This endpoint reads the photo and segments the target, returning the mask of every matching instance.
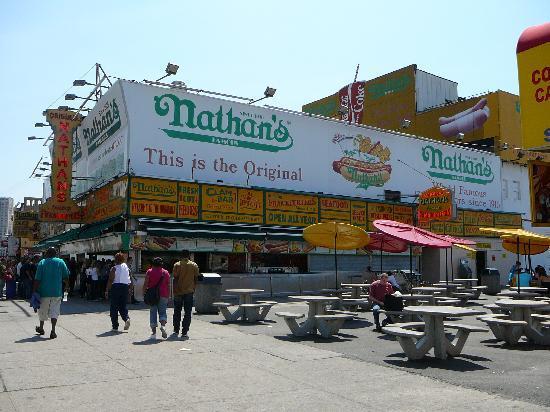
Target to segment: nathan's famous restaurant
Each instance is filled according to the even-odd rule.
[[[490,153],[400,133],[299,112],[269,109],[189,92],[179,88],[157,86],[119,80],[107,91],[73,134],[72,161],[64,174],[52,169],[51,209],[65,211],[67,230],[43,240],[36,247],[58,246],[63,256],[74,256],[81,261],[88,257],[107,257],[122,249],[132,257],[136,273],[144,273],[154,256],[161,256],[169,268],[184,248],[191,251],[202,272],[222,273],[224,286],[262,286],[275,292],[291,288],[282,281],[299,274],[302,289],[334,286],[334,251],[306,244],[302,236],[302,228],[315,223],[329,221],[347,222],[373,232],[373,220],[388,219],[416,225],[416,195],[434,186],[452,189],[458,209],[453,220],[445,222],[429,221],[421,225],[436,232],[477,240],[479,247],[476,252],[455,250],[453,265],[456,272],[460,259],[467,259],[474,272],[485,266],[499,267],[503,274],[516,258],[499,247],[499,242],[478,230],[481,226],[521,227],[521,215],[513,210],[502,210],[501,185],[502,163],[500,157]],[[362,250],[338,251],[338,271],[343,281],[362,274],[367,265],[380,270],[380,253]],[[445,277],[444,251],[414,248],[414,267],[429,281]],[[384,270],[409,267],[409,252],[383,255]],[[52,163],[57,164],[59,135],[55,133]],[[46,220],[55,221],[56,213],[43,214]],[[71,195],[60,193],[72,185]],[[70,180],[72,176],[88,178]],[[324,275],[328,281],[319,283]]]

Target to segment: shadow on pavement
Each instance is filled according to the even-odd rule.
[[[153,345],[161,343],[164,339],[155,339],[157,340],[145,339],[147,340],[132,342],[132,344],[138,346]]]
[[[51,340],[46,337],[44,337],[40,335],[36,335],[31,337],[21,339],[14,342],[15,343],[24,343],[37,342],[41,342]]]
[[[125,333],[121,331],[116,331],[110,330],[99,334],[96,334],[97,337],[107,337],[119,335]]]
[[[423,370],[431,368],[449,370],[460,372],[476,371],[490,369],[486,367],[461,358],[466,358],[466,356],[462,356],[443,360],[432,357],[426,357],[420,360],[410,360],[406,359],[406,355],[402,353],[397,354],[387,355],[390,357],[394,357],[405,358],[403,359],[385,359],[384,362],[390,365],[406,369],[414,369]]]
[[[330,343],[351,341],[353,337],[354,338],[358,337],[354,335],[343,334],[341,333],[330,338],[324,338],[319,335],[312,335],[303,337],[299,337],[292,335],[278,336],[274,336],[274,338],[281,341],[290,342],[300,342],[307,341],[317,343]]]

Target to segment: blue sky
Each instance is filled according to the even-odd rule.
[[[85,95],[85,88],[70,88],[74,79],[80,78],[98,61],[108,74],[134,80],[155,79],[163,75],[167,62],[177,63],[181,70],[171,80],[183,80],[188,86],[248,97],[260,97],[267,85],[277,88],[277,94],[268,104],[299,110],[303,104],[332,93],[353,80],[356,65],[360,63],[359,80],[366,80],[414,63],[421,69],[459,83],[459,95],[466,96],[485,91],[498,89],[518,93],[515,47],[520,33],[527,27],[550,20],[550,8],[546,0],[502,1],[344,1],[335,2],[311,1],[201,1],[99,1],[81,3],[73,1],[19,1],[5,0],[0,15],[0,139],[3,155],[0,196],[11,196],[20,201],[26,196],[42,196],[42,181],[28,177],[41,156],[48,156],[47,148],[38,141],[27,141],[27,136],[46,137],[50,132],[44,128],[35,128],[34,123],[44,121],[42,110],[67,104],[62,97],[66,92]],[[93,70],[84,78],[93,80]]]

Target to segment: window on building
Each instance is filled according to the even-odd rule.
[[[507,200],[509,195],[508,194],[508,180],[506,179],[502,179],[502,194],[503,200]]]
[[[511,182],[512,201],[513,200],[521,200],[520,182],[515,180]]]

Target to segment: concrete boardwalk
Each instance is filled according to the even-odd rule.
[[[378,365],[335,352],[297,342],[281,340],[265,334],[252,334],[243,329],[212,323],[205,317],[194,316],[189,340],[148,341],[148,309],[131,310],[132,327],[129,332],[112,334],[105,304],[77,301],[64,303],[56,341],[34,335],[37,318],[24,301],[0,301],[0,411],[121,410],[201,410],[371,410],[375,408],[410,410],[545,410],[541,406],[451,384],[393,368]]]

